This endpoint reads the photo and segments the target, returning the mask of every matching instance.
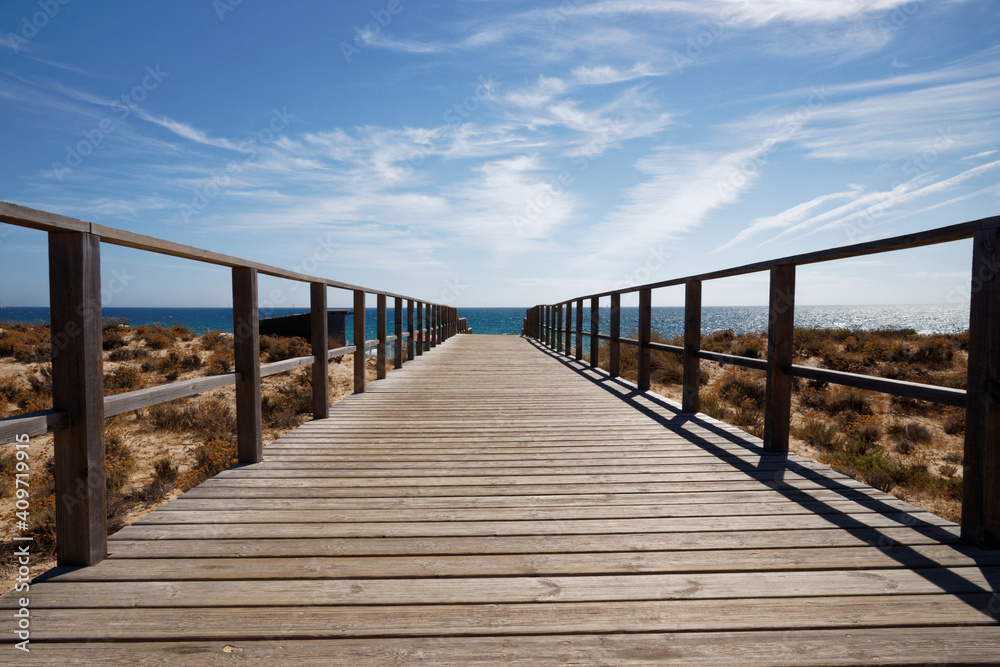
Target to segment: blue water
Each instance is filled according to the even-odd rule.
[[[807,328],[888,329],[911,328],[920,333],[955,333],[968,329],[968,305],[900,305],[896,306],[796,306],[795,325]],[[103,309],[103,316],[124,318],[133,326],[156,323],[169,326],[177,322],[199,334],[212,329],[232,332],[232,310],[228,308],[108,308]],[[702,314],[703,333],[732,328],[735,333],[765,331],[767,327],[767,308],[760,306],[742,307],[704,307]],[[465,318],[475,334],[520,334],[525,312],[524,308],[461,308],[458,315]],[[683,308],[675,307],[652,308],[652,327],[667,339],[683,332]],[[49,308],[0,307],[0,322],[23,321],[48,323]],[[621,309],[621,329],[627,337],[638,328],[638,308]],[[366,338],[376,338],[376,310],[369,307],[366,311]],[[610,329],[610,308],[600,308],[600,332],[607,334]],[[275,308],[261,313],[262,317],[301,313],[305,309]],[[348,316],[346,324],[348,344],[353,344],[353,316]],[[584,308],[584,328],[589,330],[590,308]],[[387,319],[391,330],[394,314],[390,307]]]

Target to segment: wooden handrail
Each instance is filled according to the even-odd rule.
[[[638,390],[649,390],[651,349],[683,356],[682,412],[693,413],[699,410],[700,359],[765,371],[767,375],[764,414],[764,450],[777,453],[788,452],[792,379],[798,377],[966,408],[962,538],[981,546],[1000,547],[1000,215],[936,229],[792,256],[668,280],[582,296],[556,304],[533,306],[526,315],[524,333],[560,353],[571,355],[570,336],[576,334],[575,358],[582,358],[583,299],[591,300],[591,366],[598,365],[598,341],[609,341],[609,371],[612,378],[620,375],[620,345],[625,344],[638,346]],[[966,390],[793,365],[793,344],[796,270],[798,266],[939,244],[973,238],[972,298],[970,308],[968,377]],[[701,350],[701,298],[703,281],[739,276],[769,270],[768,352],[765,360]],[[651,291],[657,288],[685,285],[684,345],[675,346],[651,342]],[[620,328],[620,295],[639,292],[638,339],[622,339]],[[599,299],[611,297],[610,335],[601,334],[598,330]],[[569,313],[575,301],[577,313],[575,330]]]
[[[53,359],[53,409],[0,420],[0,444],[19,437],[54,433],[55,452],[57,560],[60,566],[90,565],[107,557],[107,537],[105,513],[104,418],[231,385],[236,387],[237,455],[240,463],[254,463],[262,460],[261,378],[312,365],[313,414],[316,419],[329,415],[328,360],[355,353],[355,393],[365,391],[365,349],[376,346],[378,378],[386,377],[387,345],[395,346],[395,368],[401,367],[403,338],[413,347],[415,337],[412,325],[414,309],[437,315],[422,339],[439,344],[454,334],[455,309],[397,294],[291,271],[249,260],[0,201],[0,222],[48,232],[50,301]],[[103,396],[100,278],[100,243],[106,243],[230,268],[232,272],[235,370],[230,373],[182,381],[111,396]],[[311,340],[313,354],[263,365],[259,361],[259,322],[257,284],[259,273],[310,284]],[[353,291],[355,310],[354,345],[329,350],[326,293],[329,287]],[[377,295],[378,339],[365,340],[365,294]],[[386,299],[394,298],[396,328],[393,336],[386,334]],[[408,300],[410,331],[401,331],[402,301]]]

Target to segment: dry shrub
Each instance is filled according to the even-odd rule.
[[[105,374],[104,379],[104,388],[106,394],[116,394],[139,389],[143,387],[144,383],[141,370],[134,366],[127,365],[119,368],[110,374]]]
[[[207,375],[216,375],[226,373],[232,370],[234,362],[234,357],[231,348],[220,352],[214,352],[209,358],[205,365]]]
[[[136,463],[134,455],[127,441],[127,436],[122,430],[112,429],[105,432],[105,465],[106,487],[109,499],[113,497],[122,495],[124,489],[127,485],[135,468]]]
[[[838,428],[834,425],[816,418],[808,418],[802,428],[798,429],[797,436],[810,445],[826,449],[832,449],[838,441],[839,435]]]
[[[933,436],[930,430],[923,425],[917,422],[906,422],[904,423],[896,422],[889,427],[889,433],[899,441],[908,441],[917,444],[925,444],[933,441]]]
[[[6,497],[15,485],[15,471],[16,459],[14,455],[10,454],[6,454],[0,457],[0,498]]]
[[[718,394],[713,391],[702,394],[699,398],[699,408],[701,412],[721,421],[726,419],[728,413],[728,409]]]
[[[105,329],[102,333],[102,348],[106,351],[114,350],[123,347],[127,345],[122,331],[116,327]]]
[[[294,381],[278,390],[263,395],[261,400],[262,418],[264,424],[272,428],[286,430],[299,426],[302,420],[301,415],[310,413],[312,409],[312,397],[311,374],[303,373],[296,376]]]
[[[177,479],[177,486],[185,491],[214,476],[237,462],[237,451],[236,444],[230,440],[218,439],[212,439],[197,448],[195,452],[195,463],[192,470]]]
[[[153,463],[153,473],[148,483],[136,493],[136,497],[140,500],[148,502],[156,502],[160,500],[175,487],[179,476],[179,468],[171,459],[164,457]]]
[[[211,330],[201,336],[200,342],[202,347],[207,351],[223,352],[232,349],[232,337],[225,334],[218,330]]]
[[[23,363],[39,363],[51,360],[51,333],[48,325],[34,325],[21,322],[4,323],[4,328],[0,329],[0,357],[12,357],[17,361]]]
[[[951,478],[955,477],[958,473],[958,468],[955,466],[950,464],[939,467],[939,472],[941,476],[947,478]]]
[[[150,369],[163,374],[166,380],[171,382],[177,379],[181,373],[197,369],[202,366],[202,360],[197,354],[183,355],[175,350],[171,350],[168,355],[157,360],[155,363],[149,364]]]
[[[881,419],[876,415],[860,415],[853,412],[842,413],[838,420],[847,436],[856,440],[874,444],[881,438]]]
[[[262,362],[269,363],[302,356],[312,355],[312,348],[310,343],[301,337],[289,337],[265,335],[260,337],[259,348]]]
[[[955,409],[953,408],[946,411],[942,427],[946,434],[953,435],[962,435],[965,431],[965,411],[962,409]]]
[[[145,358],[149,354],[144,348],[121,347],[111,351],[108,357],[108,361],[119,362],[133,361],[135,360]]]
[[[859,415],[874,415],[874,404],[867,392],[848,387],[838,386],[826,390],[810,387],[805,388],[800,394],[800,400],[804,406],[822,411],[832,415],[837,415],[841,413],[855,413]]]
[[[212,398],[195,405],[186,405],[178,401],[174,401],[152,406],[146,412],[146,419],[158,429],[180,432],[193,431],[203,439],[222,439],[235,440],[236,418],[232,409],[224,400]]]
[[[731,368],[726,370],[716,385],[716,389],[723,398],[735,406],[739,406],[747,402],[757,409],[763,409],[765,400],[766,385],[763,379],[752,372],[737,368]]]

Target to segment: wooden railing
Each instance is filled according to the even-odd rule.
[[[559,352],[583,360],[583,336],[589,336],[591,367],[598,367],[600,341],[608,341],[610,376],[619,376],[620,345],[638,346],[637,386],[641,392],[650,389],[650,351],[659,350],[683,357],[682,410],[690,414],[699,411],[700,363],[701,359],[765,371],[766,383],[763,442],[766,451],[779,453],[788,451],[793,378],[810,379],[908,398],[966,408],[962,526],[962,539],[983,546],[1000,547],[1000,215],[929,231],[809,253],[707,273],[579,297],[559,303],[535,306],[527,311],[523,333]],[[973,242],[967,386],[962,390],[797,365],[793,363],[795,280],[797,266],[932,245],[972,238]],[[766,360],[700,350],[702,282],[763,271],[770,271],[768,340]],[[685,289],[684,345],[678,346],[651,342],[651,297],[653,289],[683,285]],[[635,292],[639,294],[638,339],[620,337],[620,295]],[[610,334],[599,333],[599,299],[610,296]],[[584,331],[583,312],[585,300],[591,305],[589,331]]]
[[[57,558],[60,565],[90,565],[107,557],[104,452],[104,420],[108,417],[235,384],[238,462],[251,464],[262,460],[261,378],[312,364],[313,416],[318,419],[329,416],[328,360],[354,352],[354,392],[365,392],[365,351],[375,347],[378,379],[386,377],[388,344],[394,344],[393,367],[402,367],[404,340],[408,359],[419,356],[457,333],[459,315],[453,307],[334,281],[58,215],[0,202],[0,222],[48,232],[53,409],[0,420],[0,443],[54,432]],[[100,261],[101,242],[232,268],[234,335],[234,371],[105,397],[103,384]],[[258,273],[310,284],[312,355],[260,365],[257,279]],[[331,287],[354,292],[354,345],[328,350],[327,290]],[[365,340],[365,294],[377,294],[377,339]],[[394,335],[387,335],[387,298],[394,298]],[[407,313],[405,331],[402,320],[404,299]]]

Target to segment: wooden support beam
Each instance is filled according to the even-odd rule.
[[[53,409],[67,413],[69,426],[54,433],[56,504],[56,546],[58,565],[63,566],[91,565],[107,558],[103,391],[100,266],[100,238],[93,234],[70,232],[49,232],[49,273],[52,349]]]
[[[770,275],[768,349],[764,423],[764,449],[773,453],[783,453],[788,451],[791,409],[792,376],[785,371],[793,362],[794,345],[795,265],[788,264],[771,268]]]
[[[578,299],[576,303],[576,350],[575,357],[578,361],[583,359],[583,299]]]
[[[701,343],[701,319],[702,285],[701,281],[688,281],[685,286],[685,315],[683,377],[682,398],[682,411],[688,413],[697,413],[700,408],[700,359],[698,355]]]
[[[404,341],[403,318],[403,298],[399,297],[394,297],[394,330],[396,338],[394,342],[394,369],[400,369],[403,365]]]
[[[407,356],[407,360],[412,361],[416,356],[415,333],[415,324],[414,319],[417,303],[410,298],[407,302],[407,340],[406,344]]]
[[[590,339],[590,366],[596,369],[599,365],[599,343],[600,345],[599,332],[600,316],[599,309],[599,298],[593,297],[590,301],[591,328]]]
[[[376,357],[377,379],[385,379],[387,372],[387,300],[385,294],[381,293],[377,295],[377,336],[378,342],[376,350]]]
[[[414,356],[421,356],[423,353],[423,332],[424,310],[422,302],[417,301],[415,304],[415,321],[416,319],[414,342],[415,349]]]
[[[620,293],[616,293],[611,294],[610,317],[610,333],[609,356],[609,372],[612,377],[618,377],[620,372]]]
[[[651,353],[649,345],[651,338],[651,289],[645,288],[639,291],[638,336],[639,345],[638,356],[638,378],[637,385],[640,391],[646,391],[650,389],[650,375]]]
[[[262,460],[262,432],[259,345],[257,268],[236,267],[232,271],[234,334],[234,370],[241,378],[236,384],[237,458],[241,464],[256,463]]]
[[[565,307],[565,319],[564,340],[564,354],[568,356],[571,355],[572,349],[572,326],[573,306],[572,302],[566,302]]]
[[[1000,228],[977,232],[974,239],[970,313],[965,444],[964,449],[963,501],[961,534],[964,540],[985,548],[1000,549]]]
[[[431,306],[429,303],[425,305],[425,323],[424,325],[425,329],[422,342],[423,348],[425,352],[429,351],[431,347],[430,338],[430,329],[432,325],[431,318]]]
[[[354,290],[354,342],[356,349],[354,356],[354,394],[364,393],[366,381],[365,344],[366,339],[365,322],[365,292],[361,290]]]
[[[311,333],[312,351],[314,358],[312,374],[313,414],[314,419],[326,419],[329,414],[329,360],[328,356],[329,342],[327,307],[327,286],[323,283],[311,283],[310,287],[311,307]]]

